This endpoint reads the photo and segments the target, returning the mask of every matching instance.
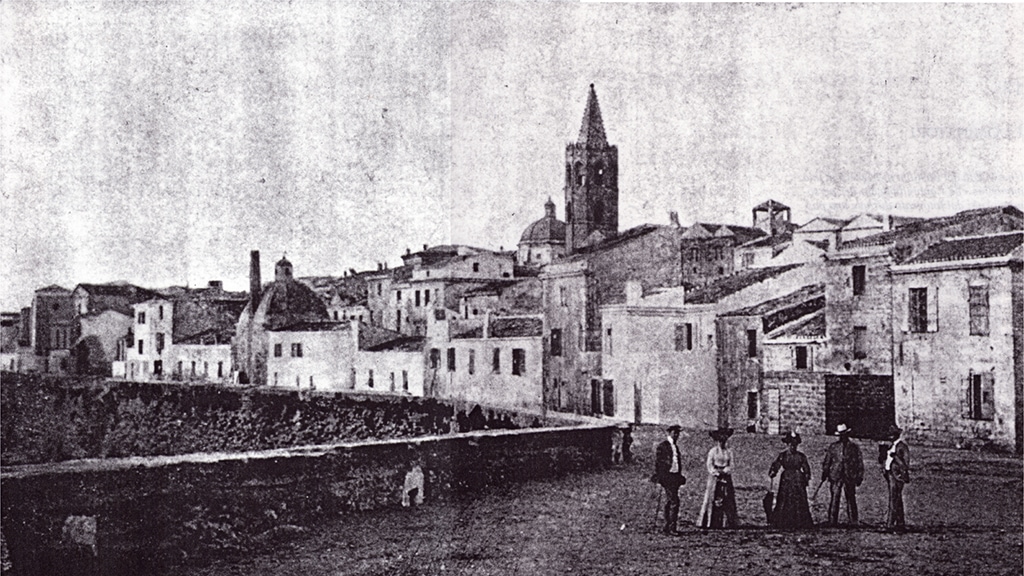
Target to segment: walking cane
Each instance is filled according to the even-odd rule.
[[[655,484],[657,492],[657,503],[654,509],[654,529],[657,530],[659,523],[659,515],[662,490],[660,485]]]
[[[824,483],[826,479],[824,476],[823,476],[817,487],[814,492],[812,498],[812,500],[816,500],[816,498],[821,487]]]

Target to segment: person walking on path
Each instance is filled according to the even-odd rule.
[[[663,534],[674,535],[678,533],[677,527],[680,503],[678,489],[687,481],[682,473],[681,462],[681,455],[677,444],[681,429],[679,425],[672,425],[667,428],[668,437],[656,447],[655,471],[651,480],[662,486],[665,492],[666,500],[664,511],[664,522]]]
[[[780,453],[770,467],[768,476],[773,479],[781,468],[782,472],[775,506],[771,516],[770,526],[781,529],[800,529],[813,527],[813,521],[810,513],[806,490],[811,478],[811,470],[806,456],[797,449],[802,439],[797,433],[790,431],[781,439],[789,447]]]
[[[856,488],[862,483],[864,474],[863,461],[859,447],[849,439],[850,430],[845,423],[840,423],[834,433],[840,438],[828,447],[822,467],[822,476],[829,481],[831,496],[828,512],[828,525],[837,527],[841,495],[845,494],[848,520],[854,525],[859,525],[859,519],[856,498]]]
[[[731,474],[733,462],[733,453],[727,446],[727,442],[733,433],[732,428],[720,428],[709,433],[718,444],[710,449],[707,456],[706,463],[708,474],[705,495],[697,525],[703,528],[730,528],[738,525],[735,497]]]
[[[893,424],[889,430],[888,436],[892,443],[886,453],[883,465],[883,474],[887,482],[889,492],[888,507],[886,517],[886,528],[897,531],[905,530],[905,520],[903,500],[902,496],[904,485],[910,482],[909,469],[909,448],[903,436],[903,430]]]

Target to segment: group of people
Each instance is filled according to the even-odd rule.
[[[771,489],[765,498],[764,504],[769,526],[780,529],[804,529],[814,527],[806,491],[811,480],[811,468],[807,458],[799,449],[801,438],[798,433],[789,431],[781,439],[787,446],[769,466],[768,473],[772,486],[781,469],[777,495]],[[827,525],[837,527],[841,502],[845,499],[848,519],[853,526],[860,524],[855,491],[864,479],[864,464],[860,449],[850,438],[851,429],[840,423],[835,432],[838,439],[828,447],[822,465],[821,480],[814,495],[827,480],[830,490]],[[727,528],[739,526],[732,478],[733,454],[727,443],[734,431],[730,428],[720,428],[709,433],[716,444],[707,453],[706,466],[708,474],[703,501],[696,524],[699,528]],[[904,485],[909,482],[909,449],[900,428],[892,425],[887,434],[888,443],[879,449],[879,459],[889,492],[886,527],[898,531],[905,529],[905,521],[902,494]],[[668,437],[657,446],[654,473],[650,479],[663,488],[666,499],[664,510],[664,534],[678,535],[679,488],[686,483],[678,442],[681,426],[668,426]]]

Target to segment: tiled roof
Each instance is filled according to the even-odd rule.
[[[578,251],[571,259],[576,261],[585,255],[604,251],[613,248],[637,238],[644,236],[659,229],[660,226],[652,224],[643,224],[624,231],[615,236],[596,244],[582,247]]]
[[[309,332],[336,331],[347,330],[350,326],[348,322],[326,322],[302,321],[285,325],[268,327],[268,331],[279,332]]]
[[[155,292],[129,284],[123,284],[119,283],[113,284],[83,284],[77,284],[77,288],[80,288],[93,295],[112,296],[122,296],[128,298],[141,298],[140,302],[159,295]]]
[[[487,294],[498,294],[504,289],[517,283],[517,280],[510,280],[495,280],[489,281],[483,284],[469,289],[465,291],[464,295],[469,296]]]
[[[716,302],[720,299],[743,289],[804,265],[799,263],[789,265],[765,268],[750,269],[720,278],[707,285],[689,292],[685,294],[685,304],[708,304]]]
[[[1006,215],[1016,219],[1024,219],[1024,214],[1014,206],[1003,206],[963,211],[951,216],[925,219],[909,222],[904,226],[891,230],[882,232],[847,242],[842,245],[843,249],[866,246],[876,246],[890,244],[924,233],[940,230],[944,227],[963,223],[976,218],[995,215]]]
[[[495,317],[490,320],[489,326],[490,338],[528,337],[542,336],[542,319],[538,318],[506,317]]]
[[[789,210],[789,207],[777,201],[776,201],[770,199],[766,201],[756,206],[755,206],[754,210]]]
[[[765,236],[746,243],[741,246],[743,248],[747,248],[774,247],[792,240],[792,232],[784,232],[779,234]]]
[[[406,336],[376,344],[365,349],[367,351],[373,352],[386,351],[394,351],[415,352],[422,351],[426,338],[421,336]]]
[[[971,260],[1006,256],[1024,244],[1024,231],[971,237],[947,239],[927,249],[919,255],[908,262],[910,264],[932,262]]]
[[[802,287],[799,289],[786,295],[722,314],[722,316],[758,316],[778,311],[798,304],[824,296],[824,284],[815,284]]]
[[[774,331],[767,335],[768,340],[787,337],[804,338],[818,338],[825,337],[826,333],[826,318],[824,308],[811,314],[807,315],[792,323],[784,326]]]

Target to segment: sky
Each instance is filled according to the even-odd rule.
[[[450,242],[510,250],[550,196],[564,220],[564,149],[578,135],[589,84],[596,88],[609,141],[619,149],[620,230],[644,223],[667,224],[669,211],[677,211],[684,226],[696,221],[749,224],[751,207],[770,198],[792,206],[794,222],[803,223],[817,216],[849,217],[864,212],[927,216],[1010,203],[1024,209],[1024,9],[1016,4],[952,5],[406,2],[37,2],[14,0],[0,3],[0,214],[0,308],[12,311],[29,304],[35,288],[121,280],[153,288],[223,280],[229,289],[246,289],[249,250],[261,250],[265,278],[285,253],[300,277],[399,265],[406,249]]]

